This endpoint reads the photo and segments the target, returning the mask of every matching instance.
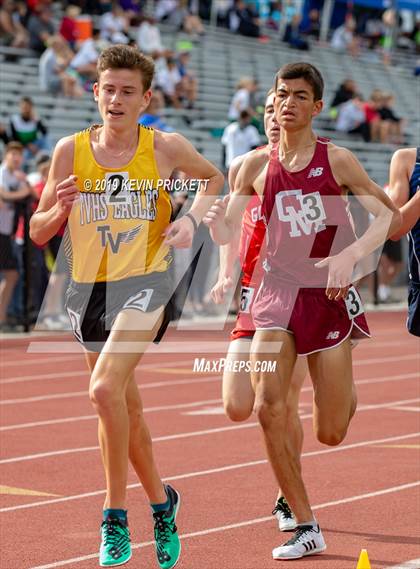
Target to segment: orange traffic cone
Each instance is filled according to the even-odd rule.
[[[359,558],[356,569],[371,569],[371,565],[369,559],[368,554],[366,549],[362,549]]]

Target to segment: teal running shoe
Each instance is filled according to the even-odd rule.
[[[130,533],[127,523],[116,517],[109,517],[101,523],[101,542],[99,556],[99,563],[101,567],[108,567],[122,565],[129,561],[132,555]]]
[[[165,488],[171,505],[167,511],[157,512],[153,513],[154,523],[154,527],[155,545],[158,562],[161,569],[172,569],[177,563],[179,559],[181,551],[181,545],[177,531],[177,527],[175,523],[177,514],[180,506],[180,494],[170,486],[166,484]]]

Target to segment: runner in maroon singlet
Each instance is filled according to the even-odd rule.
[[[227,362],[223,374],[223,399],[225,412],[232,421],[243,421],[249,418],[254,406],[255,394],[252,388],[249,369],[245,367],[250,358],[250,348],[255,331],[255,327],[252,316],[254,300],[263,278],[262,260],[264,256],[265,224],[262,212],[260,195],[254,194],[250,199],[242,220],[239,236],[230,243],[220,248],[219,278],[212,290],[212,298],[218,304],[224,301],[227,290],[236,285],[235,272],[235,263],[238,257],[242,271],[241,280],[240,306],[235,327],[231,333],[231,340],[226,358]],[[290,446],[296,455],[296,459],[299,463],[303,444],[303,431],[298,411],[300,391],[308,370],[306,358],[302,357],[297,360],[294,369],[287,400],[287,430]],[[273,511],[280,531],[290,531],[296,528],[296,520],[280,488]],[[272,88],[267,95],[264,117],[264,127],[270,146],[277,144],[280,137],[280,128],[274,116],[274,92]],[[233,190],[237,174],[247,154],[236,157],[229,169],[229,189]],[[224,216],[226,201],[220,208],[220,214]]]
[[[319,440],[327,445],[337,445],[343,440],[356,407],[356,396],[352,373],[350,334],[368,334],[366,323],[360,316],[363,310],[357,291],[351,285],[353,270],[357,262],[377,249],[389,235],[395,233],[400,223],[400,214],[381,188],[372,181],[351,152],[317,137],[312,128],[312,119],[322,111],[323,80],[318,70],[308,63],[293,63],[281,68],[275,78],[275,114],[281,128],[279,145],[271,150],[261,148],[246,158],[237,176],[234,192],[228,204],[226,217],[211,226],[212,238],[221,245],[230,240],[246,206],[243,199],[255,192],[263,197],[262,209],[267,221],[267,251],[264,266],[266,272],[254,304],[253,318],[257,328],[251,348],[252,363],[276,360],[275,372],[252,372],[256,412],[263,431],[270,462],[280,486],[297,519],[298,525],[292,539],[273,550],[273,559],[292,559],[323,552],[326,547],[320,528],[311,509],[298,464],[287,443],[286,431],[287,425],[286,404],[293,368],[298,354],[307,354],[310,372],[314,387],[314,429]],[[349,219],[345,198],[350,191],[375,218],[363,236],[356,239]]]

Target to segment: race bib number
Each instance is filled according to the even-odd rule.
[[[363,305],[359,294],[353,285],[349,290],[346,299],[345,297],[345,302],[349,319],[353,319],[364,312]]]
[[[241,289],[240,300],[240,311],[244,313],[249,313],[250,311],[250,306],[251,306],[254,295],[255,289],[251,287],[242,287]]]
[[[128,204],[130,200],[128,172],[108,172],[105,176],[105,180],[106,202],[111,205]]]
[[[153,289],[144,289],[134,295],[127,300],[123,307],[123,309],[129,308],[136,309],[141,311],[146,312],[150,302],[153,293]]]

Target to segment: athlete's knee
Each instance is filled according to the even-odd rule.
[[[113,408],[124,400],[123,393],[115,387],[115,384],[108,376],[103,378],[99,377],[92,381],[89,392],[89,396],[92,404],[100,410],[106,411]]]
[[[256,400],[255,409],[256,415],[263,430],[268,430],[274,424],[278,425],[279,421],[286,424],[287,415],[286,404],[282,401],[274,401],[264,398],[260,398]],[[279,429],[280,433],[284,430],[283,429]]]
[[[319,425],[316,430],[316,434],[318,441],[325,445],[332,446],[336,446],[340,444],[344,439],[347,433],[347,425],[338,427],[331,425]]]
[[[252,412],[252,407],[245,406],[241,406],[232,401],[224,401],[224,409],[225,413],[230,420],[236,422],[240,422],[244,421],[249,418]]]

